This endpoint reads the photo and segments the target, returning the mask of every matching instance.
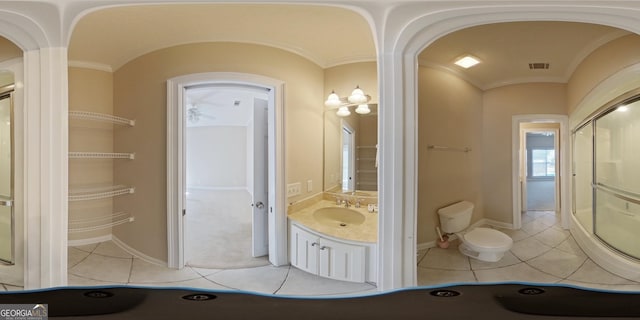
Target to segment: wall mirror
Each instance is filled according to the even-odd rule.
[[[364,114],[356,112],[357,106],[350,107],[350,115],[339,115],[337,109],[327,108],[324,114],[324,191],[328,192],[366,197],[377,197],[377,164],[378,160],[377,137],[378,130],[377,126],[378,112],[378,104],[369,104],[370,113]]]

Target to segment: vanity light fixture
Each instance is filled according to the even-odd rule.
[[[348,98],[348,101],[354,104],[362,104],[367,102],[368,100],[363,91],[358,87],[360,86],[356,86],[356,87]]]
[[[361,114],[367,114],[371,112],[370,108],[369,108],[368,104],[359,104],[355,110],[356,113]]]
[[[480,63],[479,59],[473,56],[469,55],[465,55],[465,56],[458,58],[454,63],[459,66],[463,68],[467,69],[476,65]]]
[[[342,102],[340,98],[335,92],[336,91],[332,91],[325,102],[325,106],[330,107],[334,107],[332,108],[339,107],[342,103]]]
[[[343,117],[349,116],[351,113],[348,108],[347,106],[341,106],[336,113],[338,116]]]
[[[364,91],[357,86],[352,92],[351,95],[346,98],[340,98],[333,90],[325,102],[325,106],[331,109],[338,108],[336,114],[341,117],[345,117],[350,115],[349,107],[353,106],[357,106],[356,110],[355,108],[356,113],[363,114],[367,114],[371,112],[367,103],[371,100],[371,97],[363,92]]]

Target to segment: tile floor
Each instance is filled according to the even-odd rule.
[[[499,229],[512,237],[514,241],[513,247],[500,261],[492,263],[471,259],[459,253],[457,249],[457,241],[447,249],[432,248],[418,252],[418,284],[422,286],[456,283],[479,283],[512,281],[525,282],[567,284],[582,287],[607,290],[632,291],[640,291],[640,283],[619,277],[601,268],[585,255],[568,231],[561,228],[553,211],[531,211],[523,214],[521,230],[511,230]]]
[[[457,283],[485,283],[509,281],[568,284],[582,287],[613,290],[640,291],[640,284],[614,275],[601,268],[588,258],[578,246],[569,232],[561,229],[553,212],[529,212],[523,216],[523,228],[519,230],[502,230],[514,238],[514,246],[501,261],[489,263],[467,258],[458,252],[455,242],[448,249],[432,248],[418,252],[418,286],[427,286]],[[263,294],[287,296],[347,296],[373,294],[377,292],[374,285],[335,281],[311,275],[289,266],[281,267],[268,266],[244,269],[204,269],[188,267],[181,270],[173,270],[151,264],[130,255],[111,242],[69,248],[69,269],[68,278],[70,286],[88,286],[119,285],[205,288],[216,290],[241,290]],[[2,285],[0,290],[22,290],[18,287]]]

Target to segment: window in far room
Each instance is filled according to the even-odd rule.
[[[533,149],[532,152],[532,173],[531,173],[533,177],[551,177],[555,176],[555,149]]]

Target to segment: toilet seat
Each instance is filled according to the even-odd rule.
[[[509,236],[497,230],[489,228],[478,227],[468,232],[463,235],[464,239],[463,242],[477,251],[505,251],[511,248],[513,241]]]

